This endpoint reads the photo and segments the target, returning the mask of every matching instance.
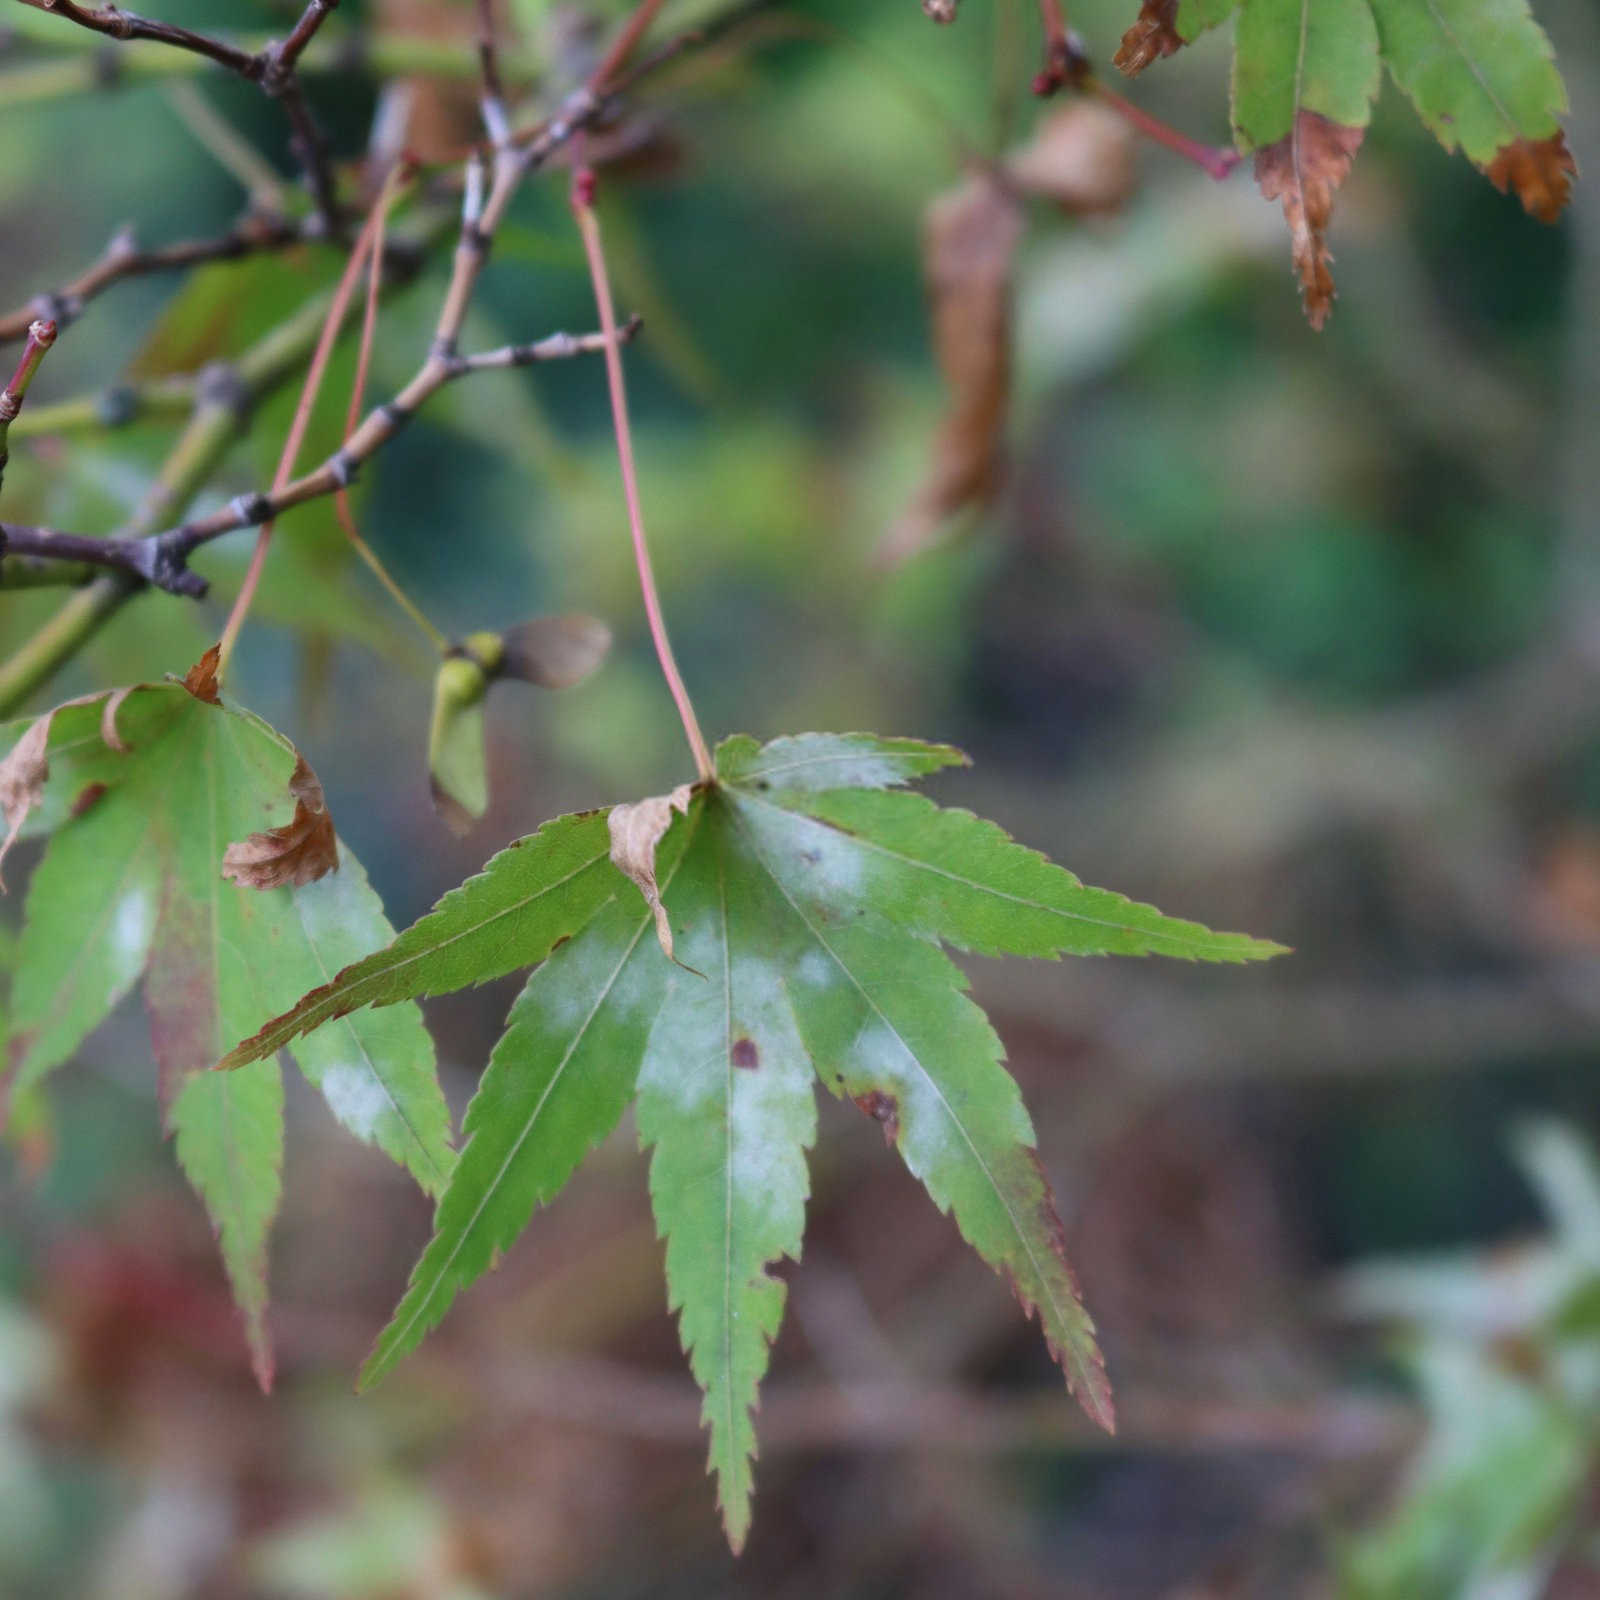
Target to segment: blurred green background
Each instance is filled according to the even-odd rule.
[[[1432,141],[1390,86],[1334,217],[1338,311],[1320,337],[1302,323],[1281,219],[1241,170],[1221,185],[1148,143],[1121,215],[1082,222],[1036,205],[1019,258],[1008,478],[992,505],[953,519],[943,542],[888,572],[872,555],[926,470],[943,406],[918,258],[923,208],[959,178],[957,148],[1005,149],[1033,125],[1034,11],[1019,0],[966,0],[955,28],[931,27],[912,0],[804,0],[660,79],[633,110],[648,158],[606,171],[601,204],[620,302],[647,320],[628,361],[647,520],[679,657],[709,734],[862,727],[958,742],[976,765],[936,786],[1097,883],[1297,947],[1259,973],[1111,963],[970,965],[1031,1104],[1126,1420],[1115,1444],[1087,1437],[1030,1325],[849,1107],[824,1106],[807,1246],[764,1400],[755,1535],[737,1565],[722,1545],[631,1132],[626,1126],[403,1373],[358,1402],[350,1379],[427,1232],[425,1201],[291,1081],[287,1198],[273,1253],[279,1392],[255,1395],[204,1220],[161,1142],[142,1014],[127,1006],[53,1082],[49,1114],[0,1156],[0,1595],[101,1597],[1141,1596],[1574,1597],[1600,1594],[1600,1185],[1593,1166],[1600,1097],[1600,216],[1585,185],[1561,226],[1544,228]],[[425,773],[429,656],[345,547],[325,503],[284,518],[235,677],[239,696],[298,741],[398,925],[539,820],[680,782],[688,762],[642,626],[599,364],[579,361],[455,384],[367,472],[356,504],[367,538],[453,635],[567,608],[607,618],[618,646],[592,681],[558,697],[507,684],[490,698],[491,813],[462,841],[434,817]],[[66,281],[128,220],[147,245],[224,230],[246,197],[159,82],[130,79],[82,97],[0,105],[0,308]],[[307,250],[117,285],[61,338],[29,406],[241,349],[338,272],[330,251]],[[594,324],[561,172],[524,188],[468,322],[472,349]],[[104,532],[137,503],[173,430],[149,422],[18,442],[5,483],[6,518]],[[243,534],[208,550],[209,601],[143,595],[37,701],[183,669],[217,633],[249,550]],[[1227,138],[1225,32],[1152,69],[1128,94],[1198,139]],[[1568,136],[1582,170],[1600,173],[1600,24],[1590,0],[1541,4],[1575,101]],[[502,984],[429,1006],[451,1102],[465,1103],[515,987]],[[373,393],[392,393],[418,366],[449,268],[441,250],[381,317]],[[280,118],[252,88],[212,75],[192,85],[286,179],[292,170]],[[307,78],[339,156],[361,152],[377,97],[355,69]],[[201,503],[211,506],[271,475],[293,400],[280,394]],[[407,32],[470,28],[470,7],[346,2],[336,24]],[[570,71],[588,48],[560,5],[520,0],[505,20]],[[290,8],[171,0],[162,15],[199,26],[283,31]],[[419,86],[414,139],[471,138],[470,96]],[[62,601],[53,590],[0,594],[0,645],[15,649]],[[1132,8],[1080,0],[1072,21],[1106,64]],[[37,28],[7,40],[0,13],[0,74],[53,59]],[[318,422],[336,429],[352,366],[343,356]],[[15,930],[31,846],[2,915]]]

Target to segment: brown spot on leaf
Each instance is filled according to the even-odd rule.
[[[730,1053],[731,1064],[736,1068],[747,1070],[756,1070],[759,1066],[759,1053],[755,1042],[750,1037],[740,1037],[733,1042]]]
[[[1155,60],[1171,56],[1186,43],[1175,28],[1178,0],[1144,0],[1138,19],[1127,29],[1113,58],[1114,63],[1126,76],[1135,77]]]
[[[221,875],[244,887],[263,889],[310,884],[338,868],[337,840],[320,782],[302,756],[298,756],[288,787],[297,804],[291,822],[229,845],[223,856]]]
[[[1364,129],[1339,124],[1315,112],[1300,110],[1289,135],[1257,152],[1254,172],[1262,193],[1267,200],[1280,200],[1291,232],[1293,263],[1301,284],[1305,314],[1314,329],[1321,330],[1331,310],[1335,292],[1330,266],[1332,257],[1325,241],[1335,192],[1344,180],[1364,135]]]
[[[213,645],[207,649],[199,660],[189,670],[184,677],[183,686],[196,698],[208,704],[220,704],[217,673],[220,657],[220,645]]]
[[[74,819],[80,817],[93,807],[107,791],[107,785],[97,781],[89,784],[77,795],[72,804],[69,815]]]
[[[986,502],[998,487],[1002,470],[1002,439],[1010,385],[1013,257],[1024,224],[1020,204],[991,176],[981,174],[936,199],[928,209],[924,227],[923,252],[937,358],[950,393],[950,406],[934,442],[932,464],[906,509],[885,534],[873,556],[878,564],[891,567],[921,551],[934,539],[946,519],[967,506]]]
[[[863,1113],[879,1123],[882,1127],[886,1143],[892,1146],[897,1140],[899,1128],[898,1103],[894,1096],[878,1090],[872,1090],[854,1097],[854,1102]]]
[[[1484,172],[1502,193],[1515,191],[1529,214],[1546,223],[1556,222],[1569,200],[1577,165],[1560,131],[1541,141],[1518,140],[1502,148]]]

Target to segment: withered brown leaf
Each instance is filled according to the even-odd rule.
[[[1143,0],[1139,17],[1126,31],[1113,58],[1114,63],[1126,76],[1135,77],[1155,60],[1171,56],[1186,43],[1175,28],[1179,0]]]
[[[638,887],[654,916],[660,946],[669,959],[675,959],[670,921],[660,895],[656,877],[656,850],[671,823],[673,811],[687,815],[693,786],[684,783],[667,795],[650,797],[638,802],[615,805],[609,814],[610,861]]]
[[[1007,409],[1011,367],[1012,268],[1024,221],[1019,202],[988,174],[978,174],[933,201],[925,218],[923,255],[936,354],[950,392],[950,407],[935,439],[932,464],[909,504],[881,540],[874,557],[879,565],[896,565],[929,544],[946,518],[967,505],[987,501],[998,487],[1002,466],[1002,433]]]
[[[1529,214],[1546,223],[1556,222],[1569,200],[1577,166],[1563,133],[1559,132],[1543,140],[1519,139],[1503,147],[1485,170],[1486,175],[1502,193],[1515,192]]]
[[[288,823],[229,845],[223,855],[222,876],[244,887],[263,889],[310,884],[338,868],[338,854],[334,824],[326,806],[323,788],[303,756],[298,755],[288,787],[296,802],[294,815]]]
[[[1327,320],[1336,293],[1331,272],[1332,255],[1325,241],[1335,193],[1347,175],[1366,130],[1337,123],[1314,111],[1298,110],[1290,134],[1257,152],[1254,172],[1264,198],[1280,201],[1291,232],[1293,265],[1300,280],[1305,313],[1313,329],[1321,330]]]
[[[183,680],[184,687],[196,698],[207,704],[220,704],[218,672],[220,658],[220,644],[214,644],[206,650],[198,661],[189,669]]]
[[[101,692],[67,701],[40,716],[25,732],[0,764],[0,810],[4,815],[7,826],[6,836],[0,844],[0,864],[4,861],[32,810],[43,801],[44,788],[49,776],[48,743],[53,720],[57,713],[72,707],[91,704],[105,697]],[[111,728],[106,742],[114,749],[121,751],[127,748],[116,736],[113,719],[107,717],[104,722]],[[4,891],[4,880],[0,876],[0,892]]]

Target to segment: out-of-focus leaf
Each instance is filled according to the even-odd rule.
[[[963,759],[951,748],[857,734],[723,742],[714,780],[604,814],[561,819],[501,856],[383,951],[340,974],[219,1063],[237,1068],[352,1008],[461,986],[546,957],[521,996],[466,1118],[467,1142],[405,1296],[362,1373],[371,1384],[408,1353],[549,1199],[637,1091],[640,1137],[652,1150],[651,1189],[683,1342],[706,1398],[704,1414],[728,1539],[738,1549],[749,1528],[754,1403],[785,1298],[768,1267],[799,1252],[807,1182],[804,1154],[815,1132],[809,1071],[875,1118],[934,1200],[1039,1318],[1049,1346],[1088,1413],[1110,1428],[1110,1390],[1019,1091],[1001,1063],[1001,1044],[938,943],[991,953],[1160,952],[1227,962],[1266,958],[1279,947],[1237,935],[1219,935],[1084,885],[980,819],[889,788]]]
[[[989,176],[975,175],[932,203],[925,219],[923,246],[924,269],[931,306],[935,349],[949,393],[949,409],[934,441],[932,464],[909,505],[880,541],[874,557],[882,565],[896,565],[929,545],[952,514],[990,499],[1000,481],[1011,366],[1012,270],[1023,221],[1017,201]]]

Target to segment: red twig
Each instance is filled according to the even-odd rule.
[[[1200,167],[1218,181],[1225,179],[1239,164],[1243,158],[1235,149],[1204,144],[1189,137],[1156,118],[1119,94],[1096,81],[1091,90],[1117,111],[1144,135]]]
[[[597,97],[604,95],[611,85],[611,80],[625,64],[660,10],[664,0],[642,0],[623,27],[598,66],[587,81],[587,89]]]
[[[45,356],[56,340],[58,330],[55,321],[37,319],[29,326],[26,343],[11,378],[0,394],[0,480],[9,458],[7,439],[10,425],[21,410],[28,388]]]
[[[641,512],[617,327],[598,222],[593,206],[594,174],[586,168],[575,172],[570,199],[582,239],[605,342],[606,370],[624,492],[637,571],[648,623],[660,666],[675,703],[701,779],[708,782],[714,778],[715,767],[672,652],[650,562]]]
[[[293,471],[325,372],[351,297],[386,210],[388,195],[386,186],[373,207],[351,253],[333,297],[274,476],[272,493],[276,496],[292,480]],[[218,669],[219,677],[226,668],[240,628],[256,593],[275,522],[269,519],[262,523],[247,572],[221,635]]]

